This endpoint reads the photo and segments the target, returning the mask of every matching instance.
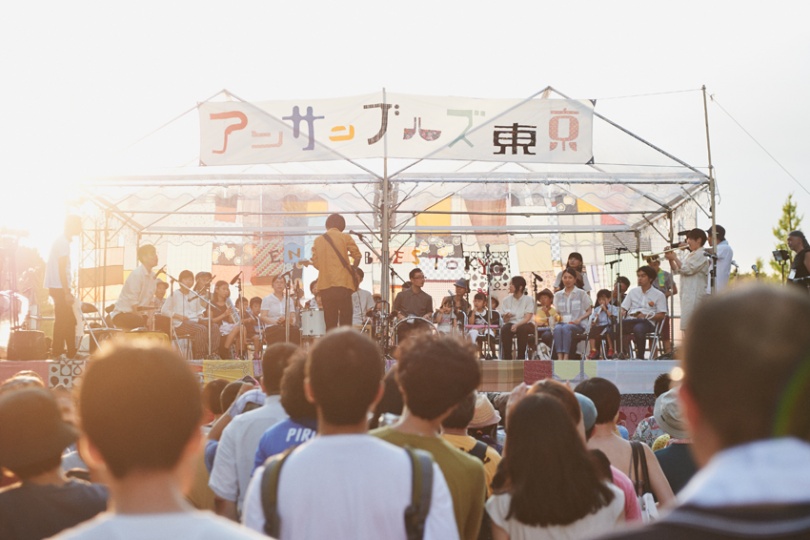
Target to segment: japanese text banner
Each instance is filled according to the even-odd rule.
[[[589,101],[543,99],[521,100],[436,97],[388,93],[383,101],[381,94],[321,100],[250,102],[206,102],[199,105],[201,134],[200,161],[205,165],[254,164],[384,157],[386,144],[388,157],[397,158],[558,163],[588,163],[592,157],[593,108]]]

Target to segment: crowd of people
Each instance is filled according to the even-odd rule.
[[[594,376],[573,387],[550,379],[517,386],[511,393],[482,393],[479,353],[472,342],[443,334],[415,332],[400,344],[388,374],[378,344],[351,328],[332,329],[308,351],[290,343],[275,343],[263,353],[261,379],[213,380],[203,386],[182,357],[158,343],[133,341],[107,343],[91,358],[75,392],[50,388],[34,372],[22,372],[0,383],[0,460],[4,487],[0,491],[0,537],[5,539],[74,538],[432,538],[436,539],[657,538],[808,538],[810,529],[810,424],[805,413],[810,405],[810,299],[793,288],[740,287],[701,302],[691,315],[679,370],[656,379],[654,412],[626,439],[618,424],[622,397],[614,382]],[[763,304],[776,306],[767,320],[758,316]]]

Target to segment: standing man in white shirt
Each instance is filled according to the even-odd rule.
[[[77,351],[75,335],[75,329],[77,322],[73,310],[74,299],[70,287],[70,244],[73,237],[82,233],[81,217],[74,215],[70,215],[65,218],[64,233],[53,244],[47,262],[44,287],[48,289],[54,305],[54,323],[52,341],[52,355],[55,359],[65,352],[69,358],[75,357]]]
[[[525,295],[526,281],[522,276],[513,276],[510,282],[509,289],[510,295],[503,300],[500,306],[501,319],[503,323],[500,336],[501,358],[505,360],[512,360],[512,338],[517,334],[517,351],[518,359],[525,358],[527,348],[530,335],[534,333],[534,326],[531,322],[535,312],[536,301],[529,295]]]
[[[630,290],[622,304],[622,327],[625,345],[629,344],[631,333],[636,346],[637,358],[643,358],[646,351],[646,334],[655,330],[655,325],[667,316],[666,295],[651,285],[657,276],[657,272],[651,267],[646,265],[639,268],[637,272],[638,287]]]
[[[156,284],[156,275],[151,271],[158,264],[158,257],[155,246],[150,244],[144,244],[139,247],[137,253],[139,264],[130,274],[124,284],[111,316],[115,326],[128,331],[139,327],[146,326],[146,311],[150,309],[154,310],[154,296]]]
[[[716,270],[715,289],[717,293],[721,292],[728,286],[733,258],[733,250],[725,238],[726,230],[720,225],[715,225],[715,229],[717,238],[716,255]],[[706,230],[709,245],[712,246],[712,228]],[[711,284],[711,273],[710,271],[709,280],[707,286],[707,293],[712,295]]]

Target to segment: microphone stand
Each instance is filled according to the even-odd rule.
[[[238,321],[239,327],[239,356],[244,359],[246,354],[245,350],[245,331],[243,322],[245,319],[245,302],[241,301],[238,315],[240,316],[240,320]],[[237,299],[242,299],[243,281],[242,272],[239,273],[236,284],[238,292]]]
[[[627,249],[619,246],[616,250],[617,259],[608,263],[612,272],[614,264],[618,263],[618,268],[616,272],[616,278],[614,281],[614,288],[617,292],[617,299],[619,319],[618,324],[618,357],[621,359],[625,359],[623,335],[623,317],[621,311],[622,311],[623,295],[619,279],[621,276],[621,252]]]

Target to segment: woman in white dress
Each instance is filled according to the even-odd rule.
[[[575,426],[561,401],[548,393],[525,396],[510,412],[508,420],[509,427],[503,457],[492,483],[493,494],[486,503],[486,510],[492,522],[493,539],[500,540],[589,539],[609,533],[624,521],[624,495],[622,491],[601,478]]]
[[[679,288],[681,300],[681,312],[680,327],[682,331],[686,330],[690,318],[695,308],[706,295],[710,262],[705,253],[704,246],[707,240],[707,235],[702,229],[696,228],[689,231],[686,236],[686,243],[690,252],[682,262],[673,250],[664,255],[670,263],[673,274],[681,274],[681,283]]]

